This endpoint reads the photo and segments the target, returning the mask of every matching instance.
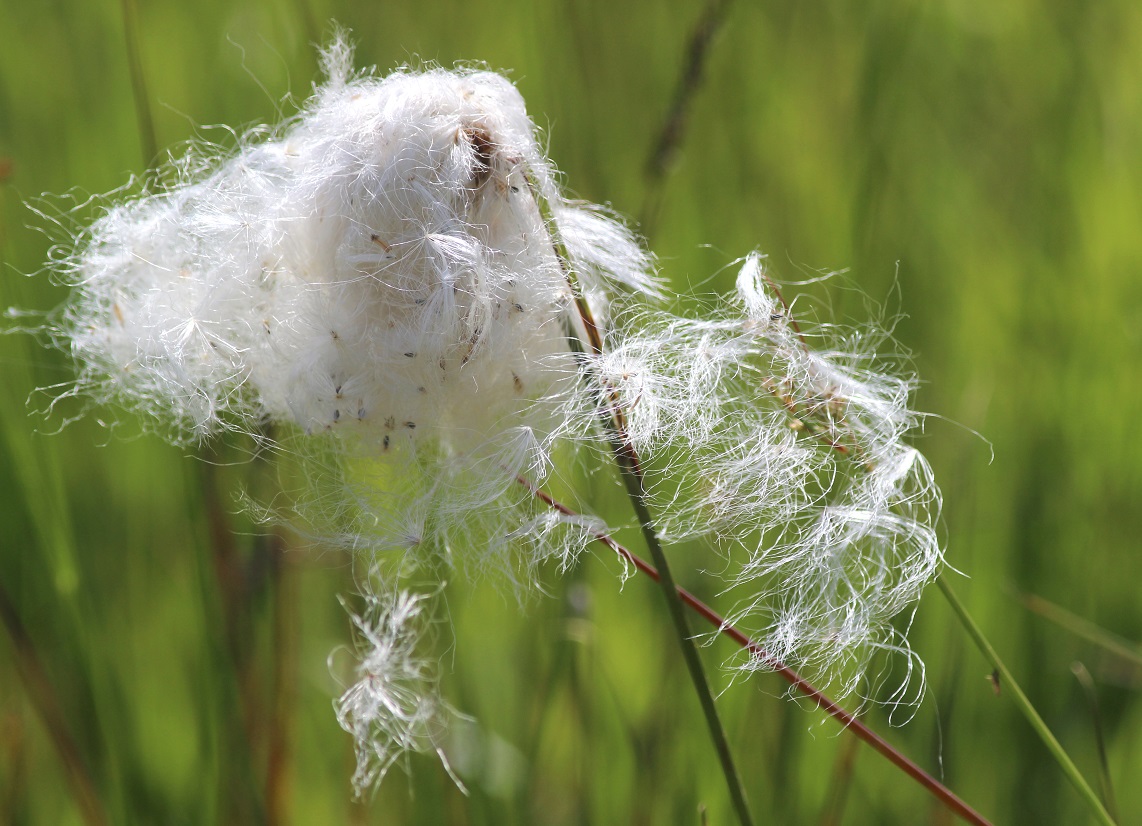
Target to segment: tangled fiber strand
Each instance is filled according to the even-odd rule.
[[[354,673],[356,679],[334,703],[337,719],[342,728],[355,738],[356,769],[351,782],[359,797],[378,787],[394,764],[411,752],[435,752],[451,773],[442,745],[449,723],[457,713],[441,699],[437,690],[435,662],[418,654],[424,629],[426,595],[400,591],[365,595],[365,608],[360,612],[349,611],[357,638]]]

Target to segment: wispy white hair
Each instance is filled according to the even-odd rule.
[[[924,457],[903,440],[919,419],[909,408],[913,382],[879,370],[860,336],[803,336],[754,254],[743,261],[735,299],[705,318],[680,317],[655,308],[663,296],[648,255],[627,229],[603,210],[564,199],[518,90],[504,78],[488,71],[400,70],[384,78],[351,72],[352,51],[341,37],[323,52],[327,78],[297,115],[277,128],[253,130],[229,153],[198,147],[127,202],[110,204],[54,268],[74,291],[54,331],[74,353],[79,375],[70,393],[129,407],[185,443],[227,430],[256,433],[268,422],[283,423],[289,445],[315,458],[309,485],[297,506],[324,541],[367,553],[370,567],[399,578],[443,563],[517,574],[548,558],[568,564],[603,526],[590,518],[566,518],[545,507],[518,478],[539,485],[553,473],[564,446],[598,447],[599,398],[617,398],[625,410],[631,443],[654,470],[648,478],[658,528],[668,539],[707,538],[724,551],[728,564],[719,575],[736,602],[734,615],[775,657],[825,675],[838,664],[852,664],[842,688],[853,691],[873,651],[903,648],[889,622],[937,574],[942,557],[934,531],[940,499]],[[385,673],[419,683],[426,674],[408,652],[403,623],[421,612],[417,599],[402,597],[352,616],[375,650],[338,708],[342,723],[360,739],[376,729],[388,744],[365,750],[359,783],[372,783],[435,719],[435,706],[386,688]],[[574,284],[604,329],[601,355],[575,352]]]

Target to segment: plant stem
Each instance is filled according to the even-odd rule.
[[[297,681],[298,612],[297,575],[283,535],[275,530],[260,538],[270,567],[269,584],[272,607],[272,644],[274,653],[271,692],[268,715],[267,751],[264,790],[267,826],[290,823],[291,762],[293,747],[292,723],[296,718],[295,685]]]
[[[593,389],[599,405],[600,416],[647,546],[659,571],[662,591],[682,654],[703,711],[704,717],[728,787],[734,809],[742,826],[752,826],[753,822],[723,726],[718,715],[713,695],[703,670],[697,649],[688,627],[682,603],[648,507],[643,474],[639,458],[627,431],[625,415],[616,391],[602,377],[594,376]],[[570,349],[585,359],[602,355],[602,337],[600,329],[581,290],[567,249],[559,234],[552,208],[534,177],[527,170],[526,178],[541,217],[548,230],[553,248],[573,297],[575,316],[569,320],[567,338]]]
[[[681,600],[725,635],[781,676],[796,690],[811,700],[822,710],[931,792],[946,808],[967,822],[979,826],[991,826],[990,822],[937,780],[789,667],[774,658],[742,632],[731,625],[711,608],[685,589],[678,587],[676,591]],[[651,578],[659,581],[659,572],[654,567],[620,544],[604,531],[594,531],[594,538]],[[552,509],[569,516],[579,516],[576,512],[536,487],[520,476],[518,481]]]
[[[150,107],[149,97],[139,44],[137,0],[121,0],[121,7],[130,76],[138,126],[141,149],[146,169],[152,169],[158,160],[158,146],[155,127]]]
[[[937,584],[966,630],[980,651],[998,673],[1002,688],[1007,690],[1018,708],[1042,740],[1062,769],[1064,773],[1084,798],[1100,822],[1108,826],[1115,826],[1115,822],[1106,809],[1098,796],[1087,782],[1031,703],[994,649],[990,644],[944,577],[937,578]]]
[[[71,787],[80,818],[87,826],[104,826],[109,822],[93,778],[79,747],[68,726],[56,692],[39,657],[31,638],[13,602],[4,587],[0,583],[0,619],[12,641],[16,663],[16,671],[24,685],[29,701],[39,714],[57,754],[65,768],[65,776]]]
[[[1128,661],[1136,666],[1142,666],[1142,647],[1122,637],[1039,596],[1032,594],[1025,594],[1020,599],[1028,609],[1069,631],[1103,648],[1110,653]]]
[[[1082,662],[1075,661],[1072,665],[1072,671],[1086,694],[1091,713],[1099,761],[1099,780],[1105,807],[1116,823],[1119,819],[1103,731],[1102,716],[1096,686],[1090,673]]]
[[[728,785],[734,807],[743,826],[750,826],[752,821],[742,786],[723,727],[717,712],[713,696],[703,670],[695,643],[688,628],[680,596],[646,503],[646,496],[642,473],[637,456],[624,434],[615,433],[611,443],[646,543],[658,570],[658,578],[685,661],[697,694]]]
[[[654,234],[661,205],[662,191],[669,171],[681,147],[690,110],[703,79],[713,41],[724,27],[731,0],[708,0],[688,37],[685,60],[671,102],[646,166],[646,189],[639,222],[644,236],[648,238]]]

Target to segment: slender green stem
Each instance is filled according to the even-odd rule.
[[[600,376],[593,388],[598,401],[600,412],[614,455],[646,543],[659,573],[659,582],[683,656],[706,720],[707,726],[727,783],[734,808],[742,826],[752,826],[753,822],[723,726],[693,638],[687,624],[684,608],[648,506],[643,473],[637,453],[628,435],[624,411],[614,389]],[[601,332],[579,287],[567,248],[559,235],[552,208],[534,177],[527,171],[527,180],[541,217],[549,231],[552,246],[571,291],[576,311],[567,331],[568,344],[572,351],[583,356],[596,356],[602,353]]]
[[[698,697],[728,785],[734,807],[743,826],[749,826],[752,822],[741,781],[735,765],[725,732],[717,712],[713,696],[703,670],[696,646],[687,624],[681,600],[663,548],[656,531],[647,504],[642,472],[637,457],[625,436],[615,433],[612,439],[612,446],[634,509],[639,520],[643,536],[659,574],[659,581],[684,658]]]
[[[1103,731],[1102,718],[1097,690],[1093,678],[1083,663],[1077,661],[1072,664],[1072,671],[1085,693],[1090,707],[1099,761],[1099,781],[1106,808],[1116,823],[1119,819]]]
[[[938,585],[962,624],[977,646],[999,675],[1001,687],[1010,695],[1021,712],[1042,740],[1062,769],[1064,773],[1084,798],[1100,822],[1108,826],[1115,826],[1115,822],[1095,792],[1088,783],[1035,709],[1014,678],[974,621],[945,578],[941,576],[937,580]]]
[[[105,826],[109,820],[97,790],[97,786],[80,748],[67,723],[56,691],[12,599],[0,582],[0,623],[5,627],[12,641],[17,673],[24,685],[29,701],[39,714],[58,756],[66,769],[65,776],[71,787],[80,818],[88,826]]]
[[[732,0],[707,0],[704,8],[689,35],[684,62],[669,108],[658,134],[646,166],[646,188],[639,222],[644,236],[648,238],[653,235],[657,225],[666,177],[683,142],[686,125],[693,102],[702,83],[713,42],[724,26]]]
[[[1025,594],[1020,598],[1028,609],[1073,633],[1138,666],[1142,666],[1142,648],[1136,643],[1122,637],[1037,595]]]
[[[129,69],[135,106],[142,153],[146,168],[151,169],[158,160],[158,144],[149,99],[139,45],[137,0],[122,0],[121,4]]]

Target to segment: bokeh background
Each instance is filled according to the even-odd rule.
[[[773,276],[791,283],[846,269],[829,283],[790,287],[836,321],[861,321],[874,303],[900,318],[894,334],[923,380],[916,405],[934,414],[915,442],[930,457],[946,495],[942,529],[957,589],[1081,769],[1096,783],[1100,735],[1123,823],[1142,817],[1141,548],[1142,526],[1142,371],[1142,9],[1134,2],[934,0],[685,3],[341,2],[334,0],[137,0],[135,38],[159,148],[199,136],[226,141],[212,123],[242,127],[291,113],[316,79],[315,48],[334,19],[353,30],[360,65],[476,61],[511,72],[574,193],[642,221],[665,275],[682,294],[705,294],[731,287],[730,262],[756,248],[768,253]],[[58,431],[70,408],[47,420],[30,412],[51,398],[32,391],[69,380],[68,359],[27,335],[0,337],[0,567],[5,623],[0,639],[0,823],[90,823],[96,811],[113,823],[699,824],[733,822],[722,782],[655,586],[638,578],[620,588],[615,564],[600,553],[566,575],[545,574],[546,595],[521,603],[496,582],[451,581],[443,663],[449,700],[474,717],[460,771],[471,793],[463,797],[433,758],[414,758],[366,805],[350,800],[351,742],[334,721],[329,653],[349,642],[349,621],[334,595],[352,591],[349,560],[259,536],[234,510],[233,493],[267,474],[237,443],[210,447],[213,464],[128,426],[109,434],[98,410]],[[46,311],[65,297],[40,271],[59,232],[24,204],[45,193],[85,195],[120,187],[149,160],[132,86],[123,4],[106,0],[0,1],[0,304]],[[893,728],[883,707],[868,708],[868,721],[997,823],[1084,824],[1091,816],[1013,706],[934,588],[919,605],[910,640],[927,667],[928,693],[908,724]],[[785,698],[777,677],[760,675],[733,683],[719,700],[758,821],[781,823],[948,823],[952,818],[910,781],[827,719]],[[704,21],[713,22],[678,142],[663,167],[650,162]],[[677,576],[717,604],[697,550],[677,550]],[[731,681],[720,665],[733,651],[719,642],[703,654],[719,689]],[[1093,675],[1099,714],[1071,670],[1078,661]],[[620,512],[605,486],[596,507]]]

